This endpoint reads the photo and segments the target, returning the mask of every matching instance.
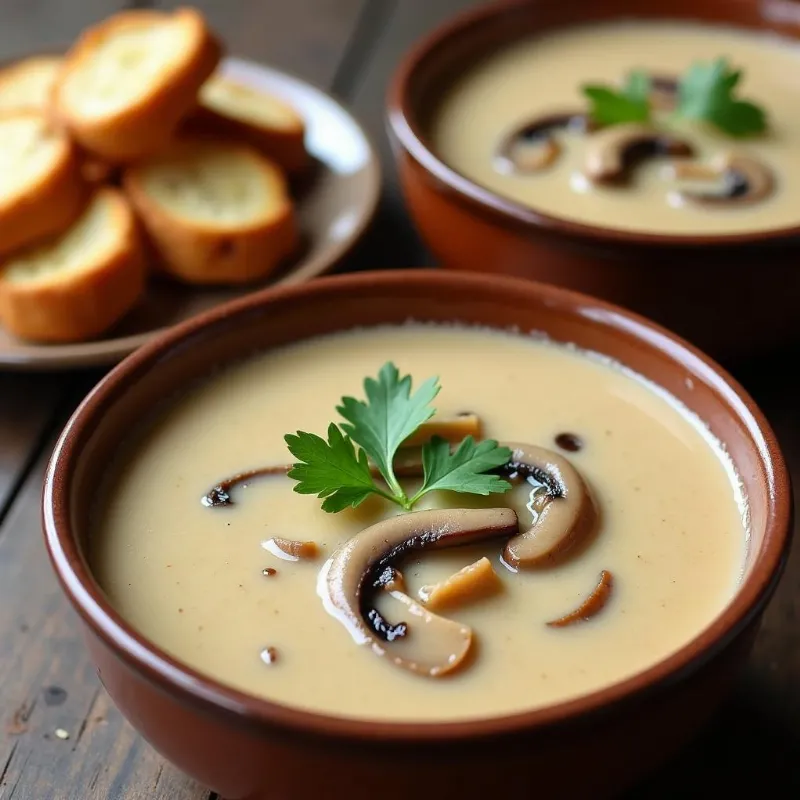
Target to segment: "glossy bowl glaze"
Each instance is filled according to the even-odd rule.
[[[388,118],[401,184],[417,228],[440,263],[447,268],[496,274],[503,273],[549,282],[607,299],[658,320],[720,358],[746,357],[800,335],[797,308],[800,303],[800,209],[797,227],[765,232],[704,236],[645,234],[585,225],[542,213],[481,187],[447,165],[446,158],[433,151],[427,130],[432,112],[455,79],[480,57],[516,40],[555,28],[623,18],[683,19],[738,26],[800,38],[800,3],[788,0],[607,0],[525,0],[521,2],[490,3],[458,17],[432,33],[405,58],[394,77],[388,99]]]
[[[501,789],[510,797],[570,798],[611,796],[670,755],[694,733],[724,697],[749,650],[784,563],[790,536],[791,496],[788,476],[774,436],[755,404],[733,379],[693,348],[645,320],[613,306],[552,286],[507,278],[423,270],[339,276],[250,296],[174,328],[126,359],[97,386],[72,417],[57,444],[45,481],[43,515],[49,553],[63,589],[82,619],[90,652],[104,686],[130,722],[169,760],[228,800],[401,799],[417,796],[483,798]],[[745,575],[731,605],[690,643],[643,673],[576,700],[500,718],[438,724],[378,723],[329,717],[276,704],[233,690],[179,663],[139,634],[112,608],[90,572],[84,554],[94,491],[122,439],[149,408],[229,362],[278,345],[350,327],[402,322],[410,318],[542,331],[555,339],[607,354],[664,387],[699,415],[726,446],[744,482],[751,506],[752,535]]]

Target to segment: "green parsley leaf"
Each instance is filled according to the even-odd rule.
[[[599,125],[610,125],[631,122],[647,122],[650,117],[650,106],[649,97],[651,82],[647,73],[641,70],[635,70],[628,75],[625,83],[620,92],[601,85],[586,85],[582,87],[583,92],[590,100],[590,115]]]
[[[298,461],[287,474],[299,483],[293,489],[300,494],[314,494],[323,499],[322,508],[328,512],[337,512],[351,506],[356,507],[374,493],[409,510],[423,495],[437,489],[484,495],[507,492],[512,486],[500,476],[486,473],[508,462],[512,452],[492,439],[476,443],[471,436],[466,437],[454,451],[446,440],[436,436],[422,447],[423,485],[411,500],[397,481],[393,468],[395,454],[402,444],[436,412],[431,403],[440,390],[438,378],[430,378],[412,395],[412,378],[408,375],[401,378],[395,365],[390,362],[381,367],[377,380],[367,378],[364,382],[366,402],[345,396],[337,409],[346,421],[340,427],[333,423],[329,424],[327,441],[319,436],[301,431],[284,436],[290,452]],[[384,478],[389,491],[376,481],[377,471]]]
[[[350,506],[357,507],[372,493],[384,494],[375,483],[364,451],[360,450],[357,455],[350,439],[344,435],[335,424],[331,423],[328,429],[328,441],[317,435],[300,431],[285,436],[285,441],[291,454],[300,461],[288,473],[289,477],[298,481],[294,488],[295,492],[302,494],[313,494],[325,499],[321,507],[327,512],[338,512]]]
[[[397,367],[389,361],[379,370],[378,381],[368,377],[363,383],[367,402],[344,396],[337,410],[347,422],[341,426],[352,440],[361,447],[375,464],[391,490],[404,505],[407,497],[394,474],[392,463],[398,448],[420,425],[432,417],[435,410],[430,404],[438,393],[440,388],[437,378],[430,378],[412,395],[412,380],[410,374],[400,378]]]
[[[751,102],[738,99],[734,96],[734,91],[741,78],[741,70],[731,70],[726,58],[719,58],[712,62],[695,62],[679,82],[677,114],[683,118],[708,121],[729,135],[739,138],[763,132],[767,126],[766,115],[763,109]]]
[[[476,443],[472,436],[467,436],[453,452],[449,443],[440,437],[435,437],[423,446],[422,453],[424,473],[424,482],[422,487],[412,500],[412,504],[425,494],[435,490],[444,490],[483,495],[506,492],[511,488],[511,484],[499,476],[485,473],[507,463],[512,455],[510,448],[499,446],[495,440],[486,440]]]

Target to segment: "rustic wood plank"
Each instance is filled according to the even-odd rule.
[[[290,71],[316,84],[326,87],[330,85],[345,51],[359,14],[368,0],[251,0],[195,0],[192,5],[202,10],[227,47],[229,54],[252,59]],[[153,4],[160,8],[170,8],[186,4],[180,0],[161,0]]]
[[[45,438],[58,408],[67,413],[80,398],[70,396],[75,386],[84,393],[99,374],[88,376],[0,376],[0,496],[16,497],[4,521],[0,516],[0,765],[0,800],[215,800],[209,793],[169,766],[129,727],[99,685],[79,637],[76,619],[58,589],[44,551],[39,523],[39,501],[45,458],[53,443]],[[332,85],[366,2],[359,0],[295,0],[291,3],[201,1],[231,51],[294,71],[321,85]],[[66,33],[100,15],[91,1],[82,7],[79,20]],[[21,488],[17,484],[39,449],[43,451]],[[56,728],[69,732],[68,740],[56,737]],[[74,4],[59,4],[65,14]]]

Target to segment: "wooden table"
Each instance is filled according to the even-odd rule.
[[[0,372],[0,800],[215,800],[216,796],[198,786],[161,759],[125,722],[103,691],[87,659],[73,613],[58,590],[44,552],[39,519],[39,501],[44,468],[56,434],[81,397],[102,372],[28,375]],[[375,227],[348,263],[349,268],[410,266],[431,263],[403,211],[383,124],[383,100],[387,79],[401,55],[418,36],[460,8],[476,4],[474,0],[203,0],[198,3],[227,41],[231,52],[281,66],[331,90],[354,109],[379,145],[387,183]],[[631,799],[720,796],[739,790],[756,791],[774,784],[773,797],[800,797],[800,554],[795,550],[785,577],[767,614],[756,649],[736,694],[711,727],[685,754],[630,795]],[[0,58],[69,39],[87,24],[129,4],[119,0],[0,0]],[[729,365],[762,405],[777,432],[800,485],[800,382],[797,351],[786,351],[750,364]]]

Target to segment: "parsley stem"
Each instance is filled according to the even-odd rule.
[[[407,499],[403,496],[394,495],[377,488],[374,491],[377,495],[401,507],[405,510],[410,510],[410,506]]]
[[[387,472],[384,477],[390,489],[394,494],[394,498],[391,499],[406,510],[410,510],[412,504],[410,504],[407,496],[395,475],[391,462],[387,466]]]

